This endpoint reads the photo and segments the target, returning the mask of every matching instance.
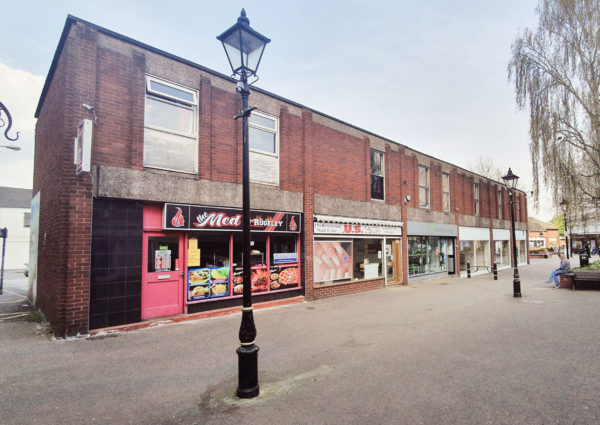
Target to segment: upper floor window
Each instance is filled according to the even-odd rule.
[[[430,185],[429,168],[425,166],[419,165],[419,207],[424,208],[429,208],[430,204]]]
[[[479,184],[475,183],[474,186],[474,207],[475,215],[479,215],[480,214],[479,205]]]
[[[449,174],[445,173],[442,173],[442,183],[443,205],[443,210],[446,211],[450,211],[450,178]]]
[[[520,211],[520,197],[518,197],[515,193],[514,198],[514,205],[515,217],[515,221],[519,221],[521,220]]]
[[[384,200],[384,153],[371,148],[370,153],[371,177],[371,199]]]
[[[250,180],[255,183],[275,185],[279,185],[279,123],[278,118],[261,112],[253,111],[248,120],[250,159]]]
[[[198,173],[198,145],[197,141],[198,129],[198,95],[196,91],[150,76],[146,76],[146,89],[144,121],[144,166],[169,170],[192,173]]]
[[[31,213],[29,212],[24,212],[24,216],[23,225],[24,228],[29,228],[30,226],[30,217]]]
[[[498,189],[497,192],[497,204],[498,214],[498,218],[501,219],[503,218],[503,210],[502,193],[502,189]]]

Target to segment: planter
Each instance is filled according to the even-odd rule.
[[[574,274],[572,273],[569,273],[565,274],[559,275],[560,288],[571,289],[573,289],[574,278]]]

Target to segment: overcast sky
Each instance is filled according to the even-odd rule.
[[[510,167],[520,177],[519,188],[529,193],[532,183],[528,144],[528,113],[516,109],[513,86],[506,78],[512,43],[521,29],[537,27],[536,0],[451,0],[398,1],[363,0],[329,1],[255,0],[221,2],[211,1],[135,1],[131,0],[63,1],[2,1],[3,16],[0,37],[4,42],[0,54],[0,99],[14,115],[14,128],[22,132],[18,143],[24,150],[17,152],[0,148],[0,186],[32,187],[34,112],[66,19],[69,14],[223,73],[230,71],[223,49],[215,37],[233,24],[244,6],[252,27],[272,39],[261,62],[259,87],[425,153],[465,168],[471,168],[480,156],[493,158],[498,168],[505,172]],[[537,212],[530,203],[529,214],[548,221],[554,215],[549,200],[542,199],[542,208]],[[4,137],[0,136],[0,144],[6,144]]]

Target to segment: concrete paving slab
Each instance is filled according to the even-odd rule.
[[[488,274],[468,279],[446,278],[254,312],[258,332],[260,396],[251,400],[240,400],[236,397],[239,314],[84,339],[54,340],[36,331],[36,325],[26,322],[0,323],[0,423],[14,424],[392,424],[600,424],[600,366],[599,357],[600,291],[551,290],[542,282],[558,263],[555,259],[540,259],[520,268],[523,298],[512,297],[512,270],[501,271],[497,282]]]

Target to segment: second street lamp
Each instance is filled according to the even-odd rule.
[[[568,225],[567,219],[568,205],[568,201],[562,199],[560,203],[559,204],[563,213],[564,225],[565,229],[564,234],[565,232],[565,244],[566,258],[569,259],[569,250]]]
[[[502,178],[509,194],[510,202],[512,236],[513,246],[513,260],[514,264],[513,285],[513,296],[518,298],[521,297],[521,290],[520,281],[517,263],[517,255],[516,234],[515,230],[514,203],[514,196],[513,192],[516,187],[519,177],[512,173],[512,171],[509,167],[508,173],[504,176]]]
[[[242,318],[239,332],[240,346],[236,351],[238,355],[238,382],[237,395],[241,398],[252,398],[258,396],[259,392],[257,359],[259,348],[255,343],[256,330],[253,318],[253,311],[251,295],[251,273],[250,254],[251,250],[250,221],[249,153],[249,142],[248,117],[254,108],[248,108],[248,100],[250,93],[248,77],[255,76],[266,45],[271,40],[251,28],[243,8],[241,14],[236,23],[217,38],[223,45],[234,75],[240,79],[236,88],[242,99],[242,107],[240,112],[234,119],[242,118],[242,154],[243,206],[243,295]]]

